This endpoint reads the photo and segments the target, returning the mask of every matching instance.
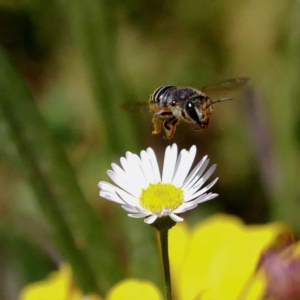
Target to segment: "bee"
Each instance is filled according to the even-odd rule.
[[[195,130],[204,129],[208,127],[215,103],[221,102],[233,99],[232,97],[217,98],[214,102],[209,95],[215,92],[221,93],[225,91],[230,91],[239,89],[245,86],[249,79],[246,77],[240,77],[226,80],[200,89],[196,89],[191,87],[179,87],[172,85],[164,85],[159,87],[150,95],[149,104],[150,111],[153,115],[152,119],[153,127],[152,135],[160,134],[162,126],[166,135],[163,137],[168,140],[174,136],[177,126],[181,120],[186,122],[195,124],[196,126]]]

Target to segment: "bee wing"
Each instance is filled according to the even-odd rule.
[[[235,78],[229,79],[212,84],[202,88],[201,91],[207,93],[210,91],[218,90],[218,91],[222,90],[227,91],[236,90],[241,88],[245,86],[250,79],[251,78],[245,77],[238,77],[240,78]]]
[[[142,102],[129,102],[127,103],[123,103],[121,106],[121,108],[132,113],[137,114],[143,113],[147,112],[148,114],[150,112],[149,105],[148,103]]]
[[[235,78],[229,79],[212,84],[202,88],[199,90],[205,93],[209,96],[213,98],[219,98],[230,95],[230,92],[236,91],[245,87],[248,82],[251,79],[247,77],[238,77],[240,78]]]

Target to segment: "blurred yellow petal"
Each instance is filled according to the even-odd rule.
[[[185,244],[186,252],[186,259],[182,263],[182,252],[180,255],[181,259],[182,269],[177,275],[173,275],[173,285],[179,293],[179,299],[183,300],[198,299],[214,299],[218,300],[223,299],[258,299],[262,292],[264,287],[259,282],[254,285],[255,280],[254,275],[261,253],[265,249],[279,237],[290,232],[288,228],[282,224],[273,224],[257,226],[246,226],[236,217],[225,215],[216,215],[197,225],[192,231],[192,235],[188,246]],[[172,242],[170,242],[170,253],[177,252],[176,245],[176,237],[172,236]],[[177,262],[171,260],[171,270],[178,269]],[[177,247],[181,247],[180,242],[178,238]],[[251,298],[245,296],[250,294]],[[170,257],[174,257],[172,253]]]
[[[20,293],[19,300],[69,300],[102,300],[99,296],[92,294],[88,296],[84,297],[83,293],[79,289],[74,283],[71,268],[67,265],[63,265],[59,270],[50,274],[46,280],[41,281],[27,285]]]
[[[258,300],[262,299],[267,300],[265,297],[266,286],[264,274],[260,271],[256,270],[252,270],[252,274],[249,274],[249,277],[244,286],[242,289],[242,291],[239,295],[237,299],[240,300]]]
[[[46,280],[30,284],[23,289],[20,295],[20,300],[51,300],[55,299],[60,300],[66,299],[66,296],[69,291],[69,286],[71,285],[72,277],[71,271],[69,266],[65,265],[58,271],[54,272],[50,274]]]
[[[113,287],[111,291],[107,294],[106,300],[142,300],[140,299],[147,300],[163,300],[160,292],[156,286],[152,283],[148,281],[137,280],[133,279],[127,279],[122,281]]]
[[[273,223],[265,225],[258,225],[246,226],[239,218],[222,214],[211,217],[190,230],[185,222],[178,224],[169,231],[169,249],[173,291],[175,300],[254,300],[263,299],[266,289],[266,278],[263,268],[257,268],[262,254],[269,248],[280,245],[285,245],[288,241],[293,239],[293,234],[289,227],[280,223]],[[23,289],[19,300],[101,300],[100,296],[94,295],[84,296],[73,282],[71,270],[68,266],[63,266],[59,271],[52,274],[44,281],[32,284]],[[107,295],[106,300],[163,300],[161,293],[155,285],[147,281],[127,279],[114,286]],[[300,246],[298,245],[294,254],[300,257]]]

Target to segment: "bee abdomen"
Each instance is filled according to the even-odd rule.
[[[165,86],[161,86],[155,90],[151,97],[151,102],[157,104],[162,104],[166,101],[167,97],[169,94],[169,90],[173,88],[175,86],[169,85],[163,85]]]

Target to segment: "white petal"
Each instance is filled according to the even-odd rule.
[[[153,172],[154,176],[155,182],[161,182],[161,178],[159,169],[156,156],[152,148],[147,148],[147,152],[149,156]]]
[[[173,178],[174,178],[181,163],[182,159],[185,154],[187,154],[187,150],[186,149],[182,149],[179,154],[175,165],[174,172],[172,180],[173,183]]]
[[[209,162],[209,160],[207,160],[207,156],[204,156],[201,160],[194,168],[186,179],[182,187],[184,189],[189,189],[189,187],[193,185],[193,183],[197,181],[201,176],[206,168]]]
[[[157,218],[158,217],[154,214],[144,220],[144,223],[148,224],[152,224]]]
[[[119,197],[123,200],[123,202],[129,205],[135,206],[139,204],[139,202],[137,198],[120,189],[121,190],[116,191],[116,194],[120,196]]]
[[[189,207],[193,207],[195,206],[196,208],[197,204],[193,203],[191,203],[192,201],[188,202],[186,202],[184,203],[174,210],[173,209],[173,213],[176,213],[177,214],[185,212],[187,210],[188,210]]]
[[[207,159],[202,166],[199,171],[193,179],[186,188],[187,189],[197,191],[204,183],[207,179],[208,177],[206,178],[204,177],[205,175],[210,169],[203,175],[204,172],[209,162],[209,159]]]
[[[213,174],[215,170],[217,165],[215,164],[213,165],[212,165],[202,177],[203,179],[203,183],[205,183],[209,177]]]
[[[144,208],[140,206],[136,206],[136,210],[137,209],[139,213],[146,215],[146,216],[152,214],[152,212],[148,211],[150,210],[144,209]]]
[[[185,202],[172,212],[177,213],[182,213],[188,210],[194,209],[194,208],[198,206],[198,204],[211,200],[218,196],[218,194],[214,194],[210,193],[208,194],[204,194],[199,197],[196,199],[186,202]]]
[[[169,215],[172,220],[176,222],[180,222],[184,220],[184,219],[180,217],[173,213],[172,213]]]
[[[123,190],[116,186],[112,184],[107,182],[102,181],[100,182],[99,182],[98,186],[102,191],[106,191],[114,193],[119,192],[124,192]],[[130,195],[129,193],[128,195]]]
[[[166,216],[167,216],[172,212],[170,208],[162,208],[164,209],[160,212],[156,213],[159,217]]]
[[[123,168],[127,176],[127,181],[130,181],[135,174],[136,173],[132,170],[136,170],[135,169],[138,164],[136,160],[132,159],[132,153],[128,151],[127,153],[126,151],[126,159],[125,157],[121,157],[120,160],[121,165]]]
[[[190,152],[185,151],[180,162],[173,179],[172,182],[175,186],[181,187],[183,184],[189,172],[194,160],[196,153],[196,146],[192,146],[189,151]]]
[[[141,160],[139,156],[135,154],[129,153],[128,156],[128,162],[132,165],[130,178],[129,179],[132,184],[136,185],[138,181],[138,183],[141,188],[145,188],[147,187],[149,183],[147,181],[142,168],[141,165]]]
[[[202,177],[201,184],[200,186],[202,186],[213,173],[214,172],[216,168],[216,164],[212,165]],[[198,182],[195,184],[198,185]],[[200,183],[200,180],[199,181]]]
[[[122,167],[126,173],[130,172],[130,166],[126,158],[124,157],[120,157],[120,163]]]
[[[185,203],[175,210],[174,209],[174,213],[183,213],[189,210],[191,210],[197,207],[199,205],[196,203],[187,202]]]
[[[208,196],[202,199],[197,198],[195,201],[197,201],[197,204],[199,204],[213,199],[219,196],[219,194],[215,193],[210,193],[207,195]]]
[[[109,177],[110,177],[112,181],[124,190],[136,197],[137,197],[140,195],[141,191],[141,187],[132,185],[125,181],[120,177],[113,171],[112,170],[108,170],[107,173]]]
[[[110,183],[104,181],[100,181],[98,184],[98,186],[101,190],[106,191],[114,192],[118,190],[120,190],[120,188]]]
[[[201,187],[207,180],[212,174],[215,170],[216,169],[216,165],[212,165],[202,177],[198,179],[198,181],[193,184],[194,185],[190,187],[189,190],[185,191],[186,193],[186,195],[192,195],[200,189]]]
[[[147,217],[143,214],[128,214],[129,217],[136,218],[144,218]]]
[[[178,151],[177,145],[176,144],[172,144],[172,145],[167,147],[165,151],[164,161],[162,175],[162,183],[171,183],[174,173]]]
[[[121,207],[126,211],[132,213],[139,213],[139,209],[138,211],[137,207],[132,206],[128,205],[122,205]]]
[[[212,182],[202,189],[195,193],[191,195],[187,195],[187,197],[185,194],[185,198],[184,201],[186,202],[196,198],[205,193],[218,181],[218,178],[216,178],[216,179],[212,181]]]
[[[218,194],[213,194],[209,193],[211,194],[205,194],[205,197],[202,198],[202,196],[197,199],[189,202],[187,202],[183,204],[178,208],[175,211],[174,209],[174,213],[182,213],[195,208],[201,203],[212,200],[218,196]],[[200,198],[202,199],[200,201]]]
[[[126,211],[127,209],[136,211],[137,213],[141,213],[146,215],[150,215],[148,214],[152,213],[147,210],[139,206],[139,202],[137,205],[133,204],[135,205],[127,204],[127,203],[123,205],[126,206],[126,209],[124,208]]]
[[[115,202],[120,204],[124,204],[124,202],[117,194],[103,191],[100,191],[99,195],[103,198],[107,199],[107,200]]]
[[[194,199],[189,201],[185,201],[184,205],[186,203],[194,204],[192,203],[198,203],[205,202],[207,198],[208,199],[209,199],[211,194],[213,193],[205,193],[203,194],[198,197]]]
[[[141,152],[141,162],[142,160],[141,167],[142,165],[142,170],[146,179],[148,183],[155,183],[155,178],[151,164],[151,162],[148,153],[144,150],[142,151]]]
[[[139,203],[137,198],[117,187],[109,183],[105,182],[99,182],[98,186],[101,188],[100,193],[106,192],[108,193],[115,194],[122,202],[122,204],[127,203],[127,204],[136,205]],[[103,195],[102,197],[104,197]]]
[[[120,168],[118,168],[112,164],[112,168],[119,176],[119,172],[120,173],[122,180],[127,183],[127,185],[131,187],[132,187],[135,191],[136,187],[145,188],[148,184],[143,173],[140,164],[141,166],[141,161],[139,157],[135,154],[133,154],[130,152],[126,152],[126,157],[127,158],[123,157],[120,158],[120,162],[124,170],[122,173],[120,170]]]
[[[122,179],[126,179],[127,175],[126,177],[126,172],[118,165],[114,163],[112,163],[111,166],[113,171],[121,177]]]

